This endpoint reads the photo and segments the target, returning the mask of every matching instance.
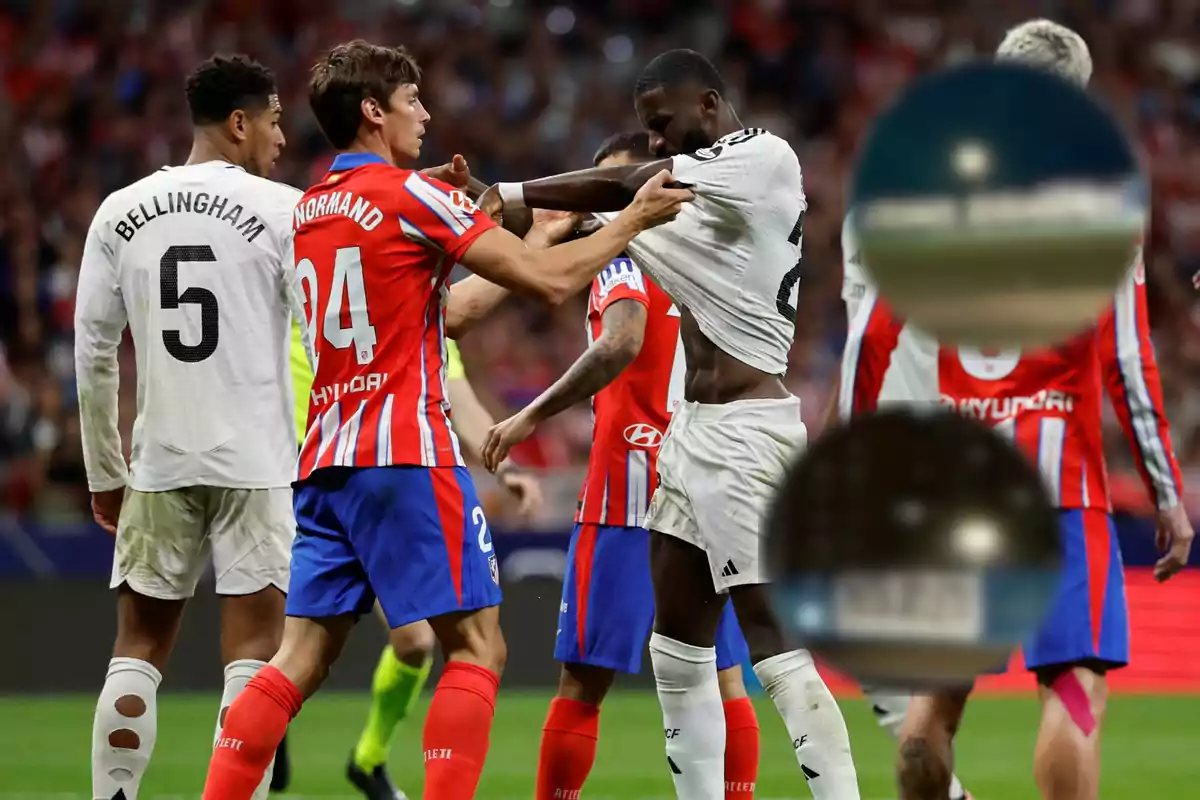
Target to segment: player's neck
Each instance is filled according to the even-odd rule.
[[[382,159],[391,166],[398,166],[389,148],[379,136],[369,136],[356,139],[341,153],[372,154]]]
[[[715,132],[717,140],[733,133],[743,130],[744,126],[736,114],[730,106],[725,105],[721,112]]]
[[[214,141],[212,137],[205,135],[198,131],[194,139],[192,148],[185,165],[193,165],[217,161],[224,161],[237,166],[242,166],[237,156],[236,149],[221,142]]]

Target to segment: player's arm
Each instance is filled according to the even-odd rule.
[[[1172,508],[1180,503],[1182,491],[1181,471],[1171,443],[1169,422],[1166,416],[1160,377],[1150,333],[1143,268],[1140,257],[1134,272],[1119,289],[1113,307],[1106,312],[1097,326],[1098,350],[1104,382],[1114,409],[1135,458],[1136,466],[1157,509]]]
[[[663,170],[669,171],[677,183],[695,188],[698,193],[735,204],[751,200],[748,194],[762,194],[771,183],[779,166],[787,161],[798,171],[795,154],[783,141],[770,135],[750,132],[739,142],[720,145],[644,164],[586,169],[520,183],[502,183],[487,190],[478,203],[490,216],[525,207],[600,213],[614,211],[629,203],[639,188]]]
[[[494,283],[520,293],[536,297],[552,304],[559,304],[580,291],[643,230],[670,220],[678,213],[681,204],[694,198],[690,191],[663,188],[663,184],[671,178],[669,173],[659,172],[638,192],[631,203],[607,225],[589,236],[542,250],[532,250],[508,231],[493,226],[475,238],[458,260],[471,271]]]
[[[446,308],[445,323],[446,337],[457,339],[488,315],[509,296],[510,290],[478,275],[472,275],[456,283],[451,287]],[[571,234],[578,222],[578,216],[559,212],[539,212],[534,217],[534,225],[523,238],[526,246],[532,249],[544,249],[553,246]]]
[[[503,462],[512,447],[528,438],[539,424],[593,396],[611,383],[640,353],[644,340],[649,302],[643,278],[639,271],[613,264],[602,274],[594,286],[590,303],[601,318],[601,333],[560,378],[520,412],[492,428],[483,449],[484,466],[492,469]]]
[[[118,400],[119,378],[118,351],[127,320],[114,253],[102,237],[99,212],[86,238],[78,280],[74,323],[75,331],[74,357],[78,396],[83,454],[90,492],[108,492],[126,486],[128,468],[123,453],[118,423],[119,409]]]

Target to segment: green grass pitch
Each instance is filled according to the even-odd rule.
[[[1128,696],[1113,698],[1105,732],[1103,800],[1173,800],[1200,796],[1200,698]],[[71,696],[50,698],[0,698],[0,800],[87,800],[90,796],[90,737],[93,697]],[[979,800],[1031,800],[1037,796],[1031,776],[1031,757],[1037,719],[1037,703],[1031,697],[975,699],[959,739],[958,772]],[[584,796],[590,800],[657,800],[674,797],[665,761],[656,699],[648,693],[616,693],[606,702],[596,766]],[[365,694],[326,694],[307,705],[291,731],[294,778],[290,792],[279,800],[355,797],[342,775],[345,759],[356,738],[368,702]],[[216,696],[166,694],[159,699],[159,734],[154,758],[142,787],[139,800],[191,800],[198,797],[203,782],[214,725]],[[481,800],[530,800],[541,726],[549,696],[508,692],[500,696],[487,768],[478,795]],[[892,749],[862,700],[849,699],[842,702],[851,733],[864,800],[884,800],[895,796],[891,776]],[[758,700],[763,742],[758,798],[808,798],[785,733],[768,700]],[[391,763],[394,779],[413,797],[419,797],[422,771],[419,745],[423,705],[399,732]]]

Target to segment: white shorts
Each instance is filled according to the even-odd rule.
[[[160,492],[126,491],[118,525],[111,582],[112,589],[126,582],[136,593],[165,600],[190,599],[210,559],[214,570],[218,595],[248,595],[273,585],[286,593],[290,575],[290,553],[295,530],[291,488],[248,489],[196,486]]]
[[[773,502],[783,475],[807,442],[807,430],[801,418],[798,397],[779,399],[752,399],[723,404],[682,403],[672,418],[658,456],[659,485],[650,502],[646,528],[682,539],[707,552],[716,591],[723,592],[732,586],[765,583],[760,551],[764,517]]]

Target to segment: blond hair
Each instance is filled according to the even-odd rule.
[[[1046,19],[1035,19],[1023,23],[1009,30],[996,51],[997,61],[1014,61],[1045,69],[1082,86],[1086,86],[1092,74],[1093,64],[1087,44],[1079,34],[1063,25]]]

